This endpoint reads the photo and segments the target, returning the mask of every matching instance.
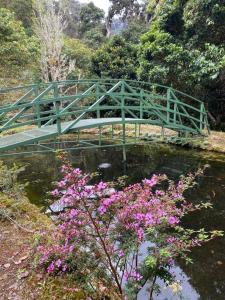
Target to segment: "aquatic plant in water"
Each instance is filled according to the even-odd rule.
[[[119,190],[110,189],[110,184],[102,181],[94,185],[89,185],[92,175],[83,173],[80,169],[74,169],[68,164],[62,167],[63,178],[52,193],[67,208],[59,217],[57,226],[53,233],[46,232],[42,234],[39,245],[36,250],[38,257],[39,266],[43,267],[49,275],[69,274],[88,294],[97,297],[109,296],[113,299],[135,299],[139,291],[148,283],[149,287],[149,299],[153,299],[153,292],[157,290],[157,278],[161,278],[169,286],[176,284],[176,280],[171,271],[175,258],[180,257],[189,262],[188,254],[192,247],[199,246],[222,233],[216,231],[208,233],[203,229],[196,231],[182,227],[181,220],[186,214],[206,206],[206,204],[194,206],[186,201],[183,195],[185,190],[194,184],[195,177],[201,174],[201,170],[193,175],[183,176],[178,183],[171,181],[164,175],[154,175],[149,179],[145,179],[140,183],[134,184]],[[143,253],[143,244],[145,248],[145,253]]]

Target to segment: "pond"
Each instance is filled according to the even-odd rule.
[[[69,157],[75,167],[79,167],[86,172],[100,172],[99,177],[105,180],[112,180],[123,175],[128,175],[128,184],[140,181],[141,179],[150,177],[153,173],[167,174],[170,179],[178,179],[181,174],[192,172],[205,165],[209,165],[205,172],[204,176],[198,180],[198,185],[185,195],[192,203],[205,202],[212,202],[214,208],[195,213],[184,220],[185,226],[195,228],[204,228],[208,230],[225,230],[225,155],[216,154],[152,143],[144,145],[128,146],[126,150],[127,152],[127,163],[122,163],[122,149],[117,147],[113,148],[84,150],[74,151],[69,153]],[[196,300],[196,299],[211,300],[225,300],[225,238],[220,238],[209,243],[199,248],[194,248],[190,256],[195,262],[191,265],[185,265],[182,261],[178,261],[174,270],[183,287],[183,299]],[[46,205],[47,192],[53,188],[52,182],[59,179],[59,171],[60,163],[54,153],[47,154],[36,154],[32,156],[22,157],[22,156],[6,158],[4,160],[8,163],[16,162],[20,164],[26,165],[26,169],[20,176],[20,180],[24,182],[28,181],[29,183],[26,189],[30,201],[41,207]],[[162,295],[154,297],[158,300],[174,300],[178,299],[167,289],[163,289]],[[148,299],[144,291],[139,296],[140,300]]]

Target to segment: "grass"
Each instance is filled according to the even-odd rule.
[[[33,246],[41,231],[50,230],[55,226],[49,217],[44,214],[23,195],[18,200],[18,196],[16,197],[0,192],[0,226],[1,232],[0,237],[1,241],[0,246],[0,265],[3,271],[0,275],[0,281],[1,299],[10,299],[13,294],[13,299],[34,300],[38,299],[41,300],[63,299],[74,300],[86,299],[84,294],[71,279],[65,276],[53,278],[48,276],[40,270],[34,269],[33,260]]]

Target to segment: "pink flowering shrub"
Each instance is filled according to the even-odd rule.
[[[100,182],[91,186],[89,184],[92,175],[82,173],[80,169],[74,169],[69,165],[63,165],[62,170],[63,178],[51,194],[62,203],[66,208],[59,218],[57,226],[53,233],[43,233],[37,251],[39,264],[51,275],[70,274],[87,292],[102,296],[107,295],[115,299],[134,299],[137,294],[148,281],[151,285],[150,294],[151,300],[157,277],[159,277],[170,283],[174,280],[170,270],[176,257],[182,257],[188,260],[187,254],[193,246],[199,246],[203,243],[220,234],[219,232],[206,233],[203,229],[196,231],[182,228],[181,220],[187,213],[201,208],[201,204],[195,207],[184,200],[183,192],[194,183],[195,176],[191,175],[182,178],[177,184],[168,180],[166,176],[155,175],[150,179],[145,179],[140,183],[134,184],[116,191],[107,182]]]

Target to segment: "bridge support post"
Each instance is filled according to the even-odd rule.
[[[123,162],[124,164],[127,160],[126,151],[126,147],[127,146],[123,145]]]
[[[135,143],[137,140],[137,124],[135,122]]]
[[[114,139],[114,125],[112,125],[111,138]]]
[[[99,126],[99,146],[102,146],[102,128],[103,127]]]
[[[164,141],[165,137],[165,129],[163,125],[161,128],[161,135]]]
[[[141,133],[141,124],[139,124],[139,133],[138,134],[140,139]]]

